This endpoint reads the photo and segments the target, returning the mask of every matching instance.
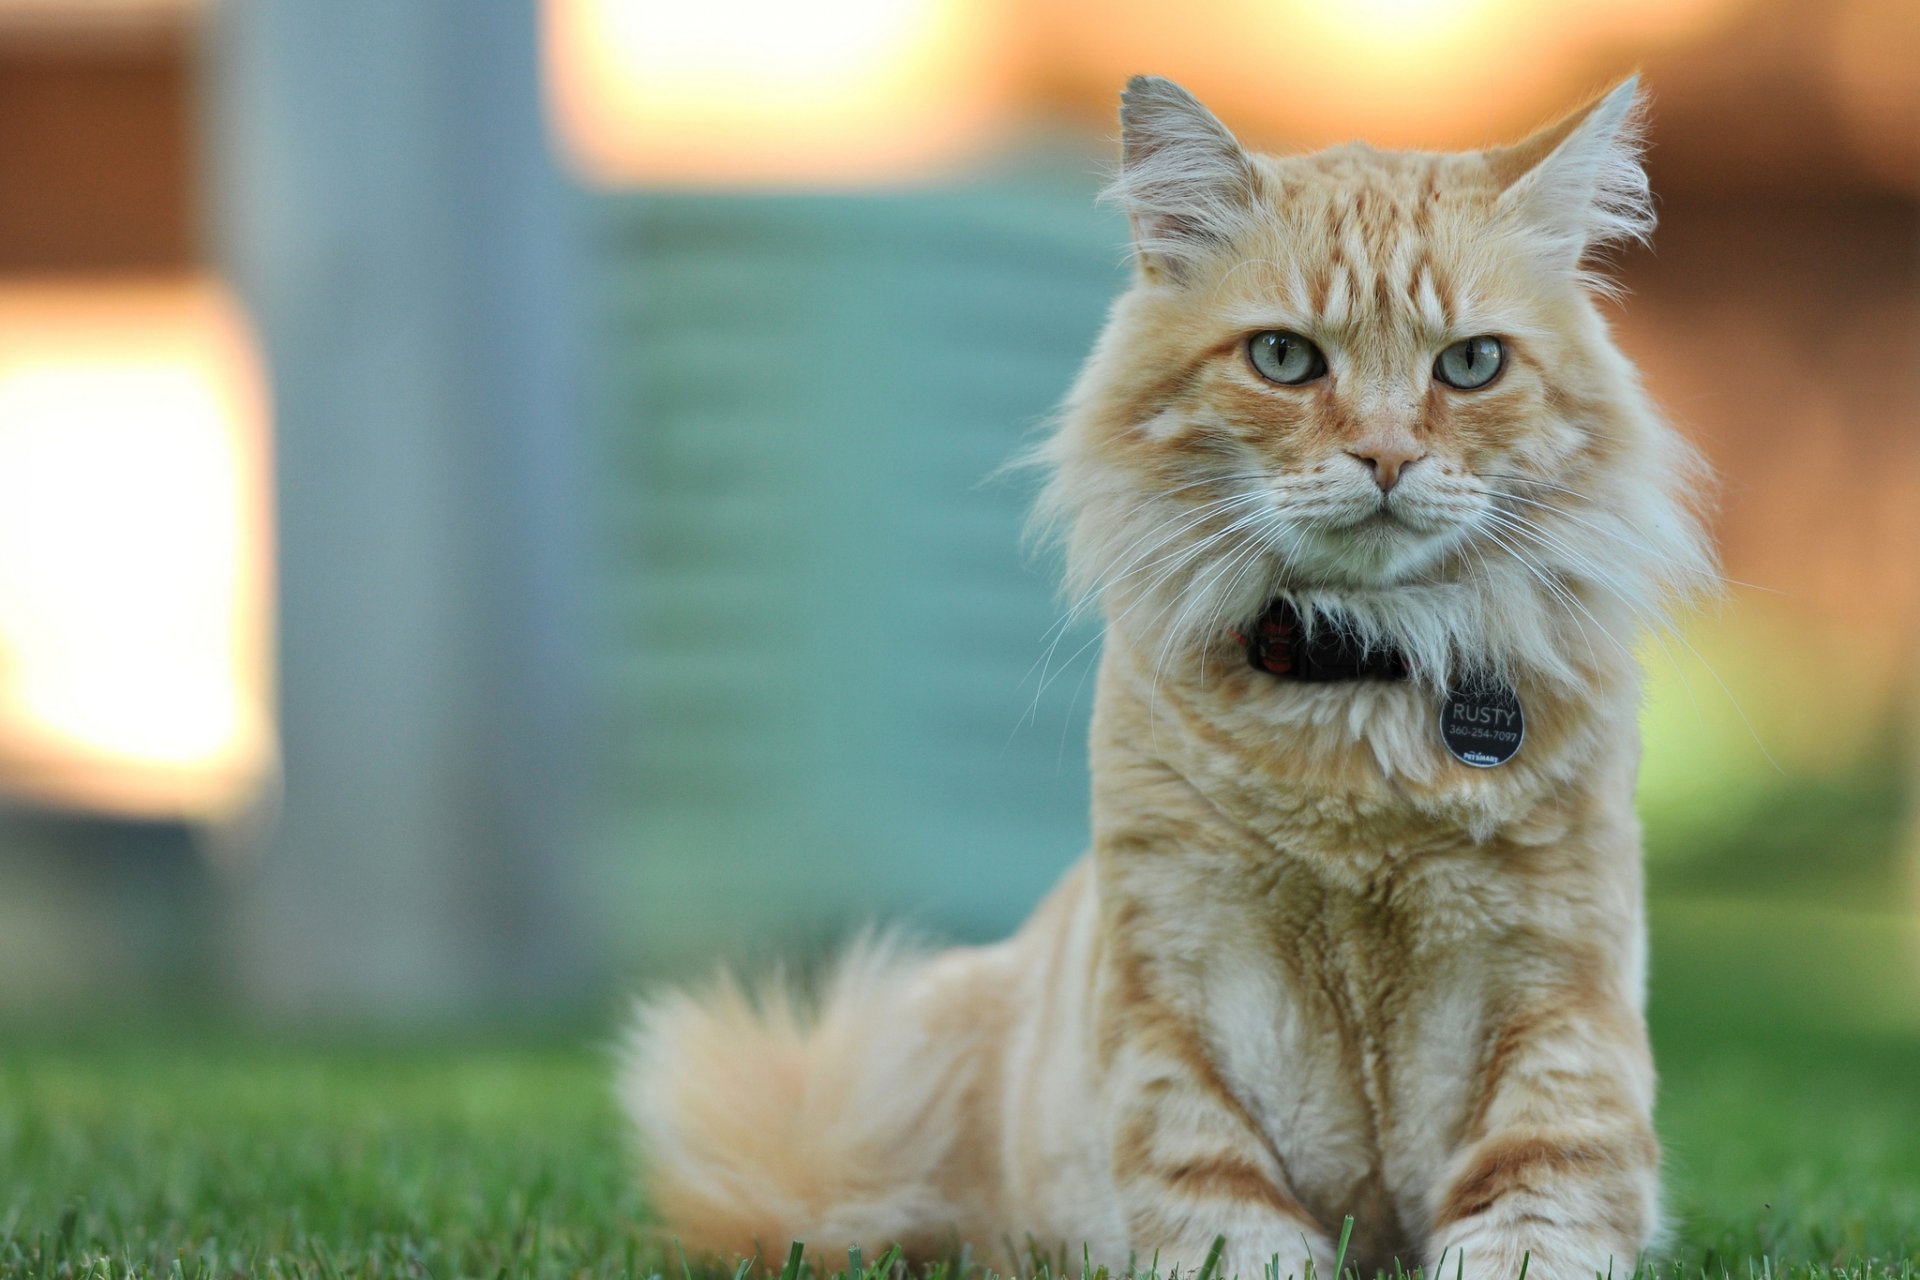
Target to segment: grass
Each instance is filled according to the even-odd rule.
[[[602,1054],[584,1046],[308,1048],[214,1038],[136,1037],[15,1048],[0,1066],[0,1276],[430,1276],[435,1277],[681,1276],[681,1260],[649,1242],[611,1103]],[[1920,1039],[1901,1034],[1737,1035],[1696,1011],[1668,1008],[1658,1032],[1666,1068],[1661,1120],[1670,1153],[1672,1201],[1684,1225],[1659,1273],[1690,1277],[1920,1274]],[[843,1254],[808,1265],[805,1280],[846,1272]]]
[[[0,1051],[0,1277],[289,1277],[329,1280],[346,1276],[725,1280],[734,1273],[691,1267],[649,1237],[608,1088],[608,1062],[587,1036],[576,1042],[412,1045],[275,1044],[231,1035],[118,1033],[104,1038],[18,1040]],[[1721,824],[1717,846],[1696,838],[1685,859],[1655,856],[1653,1028],[1663,1076],[1660,1116],[1676,1236],[1651,1269],[1676,1280],[1920,1279],[1920,943],[1891,859],[1901,813],[1875,784],[1802,796],[1747,825]],[[864,1260],[814,1249],[783,1269],[783,1280],[902,1280],[890,1258]],[[1805,862],[1834,848],[1840,832],[1847,893],[1823,900],[1812,891]],[[1079,1259],[1013,1264],[1012,1269],[1078,1278]],[[938,1280],[990,1279],[982,1266],[949,1266]]]
[[[49,1045],[7,1054],[0,1084],[0,1276],[134,1274],[236,1275],[557,1276],[581,1273],[645,1276],[656,1265],[633,1228],[640,1218],[607,1099],[605,1064],[591,1050],[520,1047],[301,1048],[211,1039],[138,1038],[127,1041]]]

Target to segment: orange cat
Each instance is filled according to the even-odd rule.
[[[1041,454],[1052,475],[1042,512],[1063,534],[1074,589],[1108,619],[1092,732],[1094,848],[1016,937],[1000,945],[921,958],[869,947],[847,960],[811,1011],[778,992],[671,995],[645,1005],[622,1093],[642,1136],[652,1203],[690,1249],[775,1256],[793,1238],[821,1246],[994,1247],[1009,1239],[1191,1272],[1224,1233],[1224,1274],[1331,1272],[1341,1219],[1356,1219],[1350,1261],[1467,1268],[1466,1275],[1554,1280],[1629,1273],[1658,1228],[1658,1149],[1650,1118],[1654,1079],[1642,1014],[1645,960],[1639,833],[1633,807],[1639,689],[1631,638],[1664,607],[1712,582],[1712,560],[1690,506],[1703,481],[1693,456],[1654,411],[1596,309],[1592,254],[1651,229],[1632,80],[1518,146],[1460,155],[1379,152],[1357,144],[1298,158],[1249,154],[1201,104],[1167,80],[1139,78],[1125,92],[1123,166],[1111,193],[1131,217],[1138,264]]]

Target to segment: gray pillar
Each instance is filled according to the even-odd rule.
[[[239,957],[250,994],[271,1010],[328,1016],[437,1017],[579,996],[590,964],[574,926],[579,893],[570,876],[578,826],[573,794],[577,656],[576,426],[568,328],[577,200],[551,168],[538,103],[534,7],[439,0],[254,0],[215,7],[207,54],[207,178],[215,256],[242,293],[267,351],[274,402],[278,556],[279,694],[286,783],[277,825],[242,886]]]

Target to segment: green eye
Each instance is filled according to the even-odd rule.
[[[1314,344],[1300,335],[1283,331],[1266,331],[1254,335],[1248,344],[1249,357],[1255,369],[1262,377],[1281,385],[1299,385],[1323,376],[1327,370],[1325,358]]]
[[[1486,387],[1503,368],[1505,351],[1499,339],[1489,335],[1481,335],[1457,342],[1441,352],[1434,366],[1434,376],[1441,382],[1456,389],[1470,390]]]

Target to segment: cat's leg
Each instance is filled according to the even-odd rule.
[[[1453,1269],[1464,1254],[1465,1276],[1513,1280],[1526,1262],[1528,1280],[1589,1280],[1597,1274],[1628,1277],[1657,1231],[1659,1150],[1650,1118],[1653,1074],[1643,1020],[1622,1001],[1598,996],[1590,989],[1544,993],[1503,1024],[1490,1055],[1469,1137],[1437,1191],[1428,1252],[1429,1275],[1442,1258]]]
[[[1326,1234],[1291,1191],[1283,1166],[1195,1040],[1178,1032],[1163,1032],[1160,1045],[1129,1044],[1109,1079],[1112,1171],[1131,1251],[1142,1269],[1156,1259],[1162,1276],[1177,1265],[1182,1276],[1194,1276],[1218,1235],[1227,1239],[1217,1274],[1222,1279],[1260,1280],[1277,1257],[1279,1278],[1306,1276],[1308,1261],[1322,1279],[1334,1275],[1334,1251]]]

